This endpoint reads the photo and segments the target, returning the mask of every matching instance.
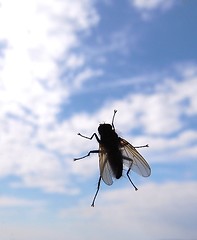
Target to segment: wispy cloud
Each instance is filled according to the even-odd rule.
[[[196,234],[196,214],[196,174],[197,134],[195,122],[197,111],[197,76],[194,49],[180,37],[185,34],[184,30],[190,23],[186,18],[178,19],[181,11],[189,15],[193,5],[188,4],[186,8],[176,8],[177,2],[168,0],[164,1],[154,0],[144,1],[136,0],[118,3],[104,0],[105,4],[89,0],[44,0],[26,1],[2,0],[0,6],[0,166],[1,191],[0,204],[1,225],[0,238],[29,239],[65,239],[65,236],[72,239],[130,238],[139,239],[159,239],[162,235],[166,238],[194,238]],[[88,136],[97,131],[98,125],[104,122],[111,122],[114,108],[118,110],[115,120],[116,131],[135,146],[148,143],[151,148],[139,149],[152,168],[152,176],[146,179],[131,175],[140,190],[136,193],[123,177],[110,188],[103,184],[94,209],[89,207],[96,187],[99,173],[97,155],[74,163],[72,158],[80,156],[93,149],[99,148],[96,140],[90,141],[77,136],[78,131]],[[173,8],[170,20],[166,15],[159,16],[154,24],[140,21],[139,16],[147,18]],[[164,43],[166,39],[160,39],[168,33],[167,40],[178,44],[162,44],[162,51],[153,48],[156,41]],[[188,46],[193,54],[186,54]],[[115,19],[121,11],[121,18]],[[191,28],[187,33],[194,33]],[[169,22],[173,21],[172,29]],[[191,43],[196,39],[191,37]],[[177,60],[182,62],[176,65]],[[182,46],[186,46],[182,52]]]
[[[62,75],[65,67],[69,70],[80,68],[83,72],[82,68],[85,64],[86,60],[86,56],[74,50],[82,44],[78,34],[84,34],[99,21],[99,17],[91,1],[39,1],[39,0],[28,2],[21,0],[16,2],[12,0],[1,1],[0,16],[0,30],[1,40],[5,43],[2,48],[0,75],[0,95],[1,121],[0,125],[1,133],[0,139],[1,145],[1,168],[0,172],[2,177],[13,175],[18,177],[18,181],[9,183],[11,187],[41,188],[48,192],[73,192],[74,188],[66,187],[69,178],[63,169],[64,164],[59,161],[58,153],[52,151],[47,148],[48,146],[38,139],[42,128],[46,129],[50,133],[50,128],[57,120],[56,115],[59,113],[62,102],[67,100],[72,92],[80,83],[74,84],[74,81],[69,82],[69,76],[67,81],[62,81]],[[81,82],[95,73],[92,69],[89,74],[80,79]],[[56,140],[59,136],[56,131]],[[55,146],[57,143],[53,140]]]
[[[25,207],[30,207],[35,208],[43,206],[41,207],[43,207],[45,203],[41,201],[35,201],[26,199],[7,196],[1,196],[0,199],[0,208],[11,207],[20,207],[24,208]]]
[[[114,109],[118,109],[116,124],[117,131],[134,145],[144,144],[148,143],[151,147],[149,151],[144,153],[150,155],[151,162],[170,161],[173,159],[173,162],[182,159],[195,157],[195,149],[197,138],[196,130],[191,128],[185,129],[184,122],[181,116],[190,117],[196,115],[196,74],[189,66],[190,71],[183,68],[184,74],[181,76],[182,80],[177,82],[176,77],[168,75],[164,77],[157,83],[150,93],[142,94],[140,93],[128,94],[125,98],[112,101],[103,106],[93,114],[88,113],[77,113],[68,119],[58,122],[55,113],[51,114],[51,126],[46,122],[41,124],[35,120],[29,125],[28,118],[22,115],[20,119],[9,116],[8,113],[2,118],[1,129],[1,154],[2,158],[0,171],[2,176],[14,175],[19,177],[18,182],[10,183],[12,187],[40,188],[47,192],[55,192],[71,194],[75,194],[78,190],[70,180],[70,175],[78,175],[86,178],[90,177],[98,170],[95,161],[88,160],[81,163],[73,163],[72,158],[97,147],[97,142],[85,140],[76,135],[79,132],[89,135],[96,131],[99,123],[106,122],[111,122],[111,116]],[[20,108],[15,108],[16,117],[21,112]],[[191,151],[191,143],[194,147]],[[63,157],[65,161],[59,160]],[[60,105],[56,105],[58,110]],[[44,104],[43,100],[40,105]],[[139,133],[135,132],[140,129]],[[145,79],[149,79],[148,75]],[[84,146],[84,141],[87,141]]]
[[[100,76],[103,74],[102,71],[103,70],[95,70],[88,68],[86,69],[85,69],[77,75],[75,76],[73,80],[74,80],[74,86],[77,90],[84,85],[84,82],[92,78]]]
[[[174,0],[130,0],[131,5],[140,12],[141,15],[144,20],[149,20],[151,16],[151,14],[154,10],[158,10],[165,11],[171,9],[176,3],[176,1]]]
[[[52,116],[57,113],[58,109],[57,105],[61,102],[62,98],[67,98],[69,94],[70,84],[63,84],[60,77],[62,73],[62,68],[57,64],[68,58],[67,65],[73,68],[73,64],[80,66],[84,61],[85,57],[80,55],[80,63],[73,60],[73,54],[68,52],[72,49],[80,45],[80,41],[78,37],[78,32],[87,30],[97,23],[99,19],[93,7],[89,1],[72,1],[72,3],[68,1],[61,2],[51,1],[34,1],[29,4],[21,0],[16,3],[13,1],[2,1],[0,19],[1,38],[6,42],[6,47],[4,50],[4,54],[1,58],[1,83],[0,87],[1,95],[1,99],[0,103],[7,107],[7,111],[12,112],[9,108],[10,105],[15,105],[15,108],[21,108],[21,106],[29,110],[36,118],[36,122],[50,121]]]
[[[140,10],[147,10],[160,9],[158,8],[162,9],[166,9],[169,8],[173,6],[175,2],[174,0],[131,0],[131,4],[133,4],[133,6]]]
[[[180,183],[174,182],[164,183],[159,185],[150,183],[142,186],[137,193],[128,188],[116,191],[109,190],[105,192],[101,191],[94,209],[83,206],[91,200],[89,199],[81,200],[81,204],[79,206],[72,209],[61,211],[60,215],[65,218],[71,215],[73,219],[77,220],[79,215],[83,215],[86,223],[78,225],[77,229],[89,227],[87,228],[91,230],[92,237],[96,239],[106,238],[107,236],[115,239],[119,239],[124,231],[126,239],[130,239],[131,236],[136,239],[160,239],[161,235],[165,239],[182,239],[189,238],[193,239],[197,235],[195,226],[196,218],[196,213],[192,210],[196,208],[197,193],[193,190],[197,187],[195,182]],[[103,231],[96,231],[97,226],[103,229]],[[87,238],[86,233],[82,238]],[[96,236],[92,235],[96,232],[98,232]],[[113,216],[116,211],[115,217]]]

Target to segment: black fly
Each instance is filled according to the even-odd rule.
[[[92,153],[99,153],[99,159],[100,175],[98,183],[97,190],[93,199],[91,206],[94,207],[95,200],[99,191],[101,179],[108,185],[112,185],[113,181],[112,177],[119,179],[122,175],[123,169],[123,165],[127,167],[128,169],[126,174],[129,180],[136,190],[138,190],[132,181],[129,175],[130,170],[135,172],[144,177],[150,176],[151,172],[150,167],[146,161],[136,149],[137,148],[148,147],[148,145],[134,147],[128,142],[124,139],[119,137],[115,131],[114,122],[114,118],[117,111],[118,110],[114,110],[114,114],[112,120],[112,124],[100,124],[98,128],[99,136],[100,134],[100,140],[96,133],[89,137],[84,136],[79,133],[77,134],[90,140],[95,136],[95,137],[99,144],[99,150],[91,150],[88,154],[84,156],[79,158],[75,158],[74,161],[87,157]]]

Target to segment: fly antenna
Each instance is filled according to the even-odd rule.
[[[117,111],[118,110],[114,110],[114,112],[112,120],[112,125],[113,129],[115,129],[114,125],[114,121],[115,115]]]

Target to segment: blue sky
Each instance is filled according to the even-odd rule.
[[[197,203],[197,129],[196,125],[197,109],[197,34],[195,30],[197,19],[196,0],[128,0],[120,1],[104,0],[100,1],[82,0],[67,1],[45,0],[26,1],[2,0],[0,4],[0,167],[0,236],[2,240],[15,239],[46,240],[81,239],[125,239],[150,240],[196,239]],[[73,163],[73,158],[81,156],[89,151],[98,147],[96,140],[90,141],[77,136],[78,131],[88,136],[97,130],[99,124],[105,122],[111,123],[114,108],[118,110],[115,120],[115,124],[118,134],[136,146],[148,143],[150,147],[140,151],[151,166],[152,174],[149,178],[143,178],[131,172],[131,178],[140,190],[135,192],[125,175],[110,187],[102,183],[95,208],[90,207],[96,188],[99,175],[97,155]]]

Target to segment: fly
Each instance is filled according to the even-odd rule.
[[[130,182],[136,190],[138,190],[130,178],[129,174],[131,170],[144,177],[150,176],[151,172],[150,166],[142,156],[136,149],[137,148],[149,147],[146,145],[135,147],[133,146],[123,138],[119,137],[115,130],[114,123],[114,118],[117,111],[118,110],[114,110],[114,114],[112,120],[112,124],[100,124],[98,128],[98,132],[100,136],[100,139],[96,133],[93,133],[91,137],[88,137],[78,133],[78,135],[84,138],[91,140],[95,137],[99,144],[99,150],[92,150],[86,155],[82,157],[76,158],[75,157],[74,161],[82,159],[88,157],[92,153],[98,153],[99,157],[100,176],[98,181],[97,190],[94,196],[91,206],[94,207],[95,201],[100,188],[101,179],[108,185],[113,185],[113,178],[119,179],[123,174],[123,166],[126,166],[128,169],[126,174]]]

